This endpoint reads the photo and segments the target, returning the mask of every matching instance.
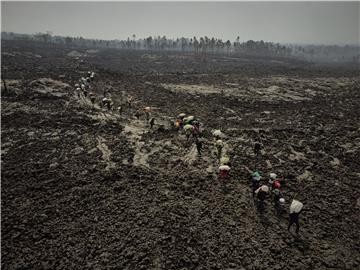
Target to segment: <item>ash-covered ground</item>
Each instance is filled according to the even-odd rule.
[[[204,61],[190,53],[104,50],[89,50],[85,48],[68,48],[57,45],[15,41],[2,41],[2,75],[7,85],[7,92],[2,85],[1,134],[1,194],[2,198],[1,229],[2,269],[302,269],[358,269],[360,265],[359,227],[360,187],[360,90],[359,67],[348,64],[320,65],[290,59],[227,55],[208,55]],[[271,171],[285,179],[286,185],[282,187],[286,202],[285,211],[277,211],[270,199],[260,210],[252,198],[249,174],[246,168],[260,170],[265,180]],[[182,112],[195,116],[200,120],[204,136],[203,156],[197,156],[195,145],[186,143],[185,136],[173,128],[176,115]],[[225,133],[226,151],[231,160],[231,179],[218,179],[215,140],[210,132],[219,128]],[[300,232],[298,236],[287,231],[289,204],[294,195],[305,204],[300,217]],[[97,73],[91,89],[97,96],[95,107],[85,96],[77,97],[74,86],[89,70]],[[122,114],[102,108],[98,105],[106,89],[117,106],[123,104],[125,108]],[[151,131],[143,116],[136,120],[135,111],[146,106],[154,107],[155,126]],[[256,161],[253,152],[254,141],[260,141],[264,146],[262,161]],[[125,105],[128,94],[134,98],[133,107],[129,108]]]

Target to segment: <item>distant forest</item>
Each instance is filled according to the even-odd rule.
[[[81,37],[57,36],[52,35],[51,32],[31,34],[19,34],[11,32],[2,32],[1,37],[4,40],[22,40],[37,41],[47,43],[61,44],[71,46],[79,46],[91,48],[110,48],[132,50],[171,51],[194,52],[202,55],[213,54],[242,55],[276,56],[283,57],[293,57],[309,61],[320,62],[360,62],[360,46],[348,45],[343,46],[333,45],[308,45],[282,44],[270,42],[249,40],[247,41],[240,41],[239,35],[232,43],[229,39],[225,41],[221,39],[212,37],[197,37],[187,38],[183,37],[174,39],[170,39],[164,36],[137,38],[135,34],[125,40],[118,40],[86,39]]]

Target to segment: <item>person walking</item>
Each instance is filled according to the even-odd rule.
[[[252,196],[255,197],[255,192],[260,186],[261,175],[260,174],[258,171],[256,171],[251,174],[252,190]]]
[[[197,151],[199,156],[201,157],[201,153],[202,147],[203,145],[201,140],[197,138],[195,143],[196,145]]]
[[[219,139],[219,140],[216,141],[215,144],[217,151],[217,157],[220,161],[220,159],[222,155],[222,150],[224,146],[224,145],[223,141]]]
[[[227,165],[221,165],[219,168],[219,177],[223,179],[228,179],[230,176],[230,170],[231,168]]]
[[[96,98],[94,94],[92,93],[90,93],[89,96],[90,99],[92,104],[94,105]]]
[[[289,221],[288,230],[289,232],[291,227],[295,222],[296,226],[296,232],[298,235],[300,227],[299,222],[299,216],[303,209],[303,203],[300,202],[300,201],[293,199],[293,200],[290,206]]]
[[[259,201],[264,202],[267,197],[268,199],[269,195],[269,187],[267,185],[263,185],[261,186],[255,191],[256,197]]]
[[[257,160],[260,160],[261,158],[261,152],[262,146],[259,142],[255,142],[254,147],[254,153]]]
[[[150,123],[150,129],[152,129],[154,125],[155,122],[155,118],[152,118],[149,123]]]

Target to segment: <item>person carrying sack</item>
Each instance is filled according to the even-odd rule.
[[[299,216],[303,209],[303,203],[300,202],[300,201],[293,199],[293,200],[290,206],[289,223],[288,228],[288,230],[289,232],[291,227],[295,222],[296,226],[296,232],[298,235],[300,226],[299,225]]]

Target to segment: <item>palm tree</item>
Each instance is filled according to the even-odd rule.
[[[194,42],[193,43],[195,51],[196,52],[198,52],[200,45],[199,41],[195,38],[197,37],[194,37]]]
[[[146,46],[149,51],[152,47],[152,38],[150,35],[147,39],[146,37]]]
[[[225,44],[225,45],[227,49],[227,53],[229,54],[231,48],[231,44],[230,40],[227,40]]]
[[[210,41],[210,49],[212,52],[213,53],[214,53],[215,45],[216,41],[214,37],[212,37]]]
[[[135,38],[136,40],[136,36],[134,33],[132,36],[133,39],[132,46],[135,50],[136,48],[136,43]]]

